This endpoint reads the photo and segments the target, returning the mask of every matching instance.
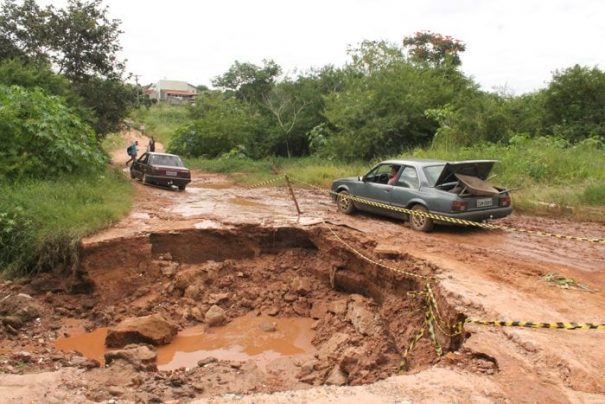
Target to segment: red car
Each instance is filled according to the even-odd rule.
[[[179,190],[183,191],[191,180],[191,174],[189,169],[185,167],[180,157],[176,155],[163,153],[149,152],[145,153],[131,165],[130,172],[131,178],[138,178],[145,184],[150,184],[170,186],[175,185]]]

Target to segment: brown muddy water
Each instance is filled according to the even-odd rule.
[[[297,358],[311,355],[316,351],[310,340],[315,336],[311,327],[315,320],[308,318],[276,318],[249,314],[233,320],[225,326],[205,329],[201,325],[180,331],[170,344],[156,348],[158,370],[171,370],[183,367],[190,368],[197,366],[199,360],[208,357],[213,357],[219,360],[238,361],[253,360],[259,368],[265,369],[267,364],[277,359],[288,357]],[[58,339],[55,346],[62,351],[76,351],[88,358],[98,360],[103,366],[105,353],[109,350],[104,346],[108,328],[100,328],[95,331]]]

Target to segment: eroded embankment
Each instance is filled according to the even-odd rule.
[[[75,276],[79,281],[79,295],[68,294],[60,290],[42,292],[29,285],[27,290],[43,306],[37,327],[49,336],[45,348],[55,356],[30,361],[24,370],[31,371],[59,364],[69,365],[68,354],[48,348],[48,343],[66,334],[67,323],[77,321],[90,331],[112,326],[127,318],[158,314],[178,325],[181,330],[200,327],[199,339],[218,331],[207,313],[217,305],[223,317],[216,325],[228,324],[252,316],[268,319],[269,325],[251,326],[250,340],[265,338],[266,333],[286,331],[287,324],[269,319],[307,319],[312,346],[297,356],[281,355],[258,366],[253,355],[247,362],[224,360],[200,362],[202,366],[165,372],[142,371],[115,360],[105,368],[94,368],[86,373],[88,396],[93,399],[103,399],[102,385],[111,382],[120,385],[122,396],[136,398],[145,392],[146,397],[170,398],[204,396],[230,392],[275,391],[322,384],[359,384],[370,383],[399,372],[403,353],[414,335],[424,327],[426,308],[424,279],[387,270],[362,259],[338,241],[323,227],[305,228],[295,227],[267,228],[249,225],[240,227],[143,234],[132,238],[110,240],[85,246],[82,251],[80,272]],[[408,357],[407,365],[414,370],[426,367],[439,359],[431,338],[420,339]],[[421,276],[431,276],[436,268],[407,256],[390,256],[381,262]],[[443,321],[453,325],[461,316],[448,306],[437,285],[432,286]],[[444,351],[457,350],[462,344],[462,335],[451,336],[435,328],[435,337]],[[342,231],[340,236],[360,249],[372,248],[375,242],[357,239],[355,234]],[[5,332],[3,339],[13,341],[12,347],[16,348],[13,337]],[[117,379],[109,374],[122,374]]]

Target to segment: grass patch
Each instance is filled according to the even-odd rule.
[[[556,273],[549,273],[543,276],[543,280],[555,286],[566,289],[574,288],[578,289],[589,290],[589,288],[584,284],[579,283],[572,279]]]
[[[103,150],[107,153],[111,153],[111,152],[124,147],[124,139],[121,134],[117,133],[111,133],[106,136],[103,140],[101,145]]]
[[[352,163],[343,163],[310,157],[302,158],[276,158],[264,160],[234,159],[207,159],[195,158],[186,160],[186,165],[190,168],[210,172],[231,174],[235,183],[248,185],[258,183],[275,176],[287,174],[299,180],[312,185],[328,188],[334,179],[346,176],[354,176],[362,174],[368,171],[369,166],[364,162]]]
[[[442,159],[446,160],[491,159],[499,160],[494,169],[492,183],[513,189],[512,195],[515,209],[533,214],[552,216],[567,216],[580,220],[605,222],[605,156],[602,143],[591,139],[573,146],[555,138],[542,138],[530,139],[519,137],[512,139],[509,144],[480,144],[472,147],[449,149],[439,148],[417,149],[407,154],[417,157]]]
[[[63,269],[76,259],[74,255],[80,239],[119,220],[130,208],[133,196],[133,190],[129,181],[117,170],[108,168],[100,174],[92,175],[70,175],[51,180],[30,180],[0,185],[0,221],[2,225],[0,261],[0,270],[9,275],[19,275],[44,271],[57,271]]]
[[[177,128],[190,121],[189,110],[188,106],[173,105],[161,103],[162,104],[156,104],[148,108],[141,108],[134,110],[130,115],[130,117],[138,126],[145,125],[145,135],[153,135],[157,141],[163,144],[167,148]]]

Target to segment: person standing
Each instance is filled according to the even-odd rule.
[[[155,152],[155,140],[153,136],[151,136],[149,142],[148,147],[148,151],[151,152]]]

